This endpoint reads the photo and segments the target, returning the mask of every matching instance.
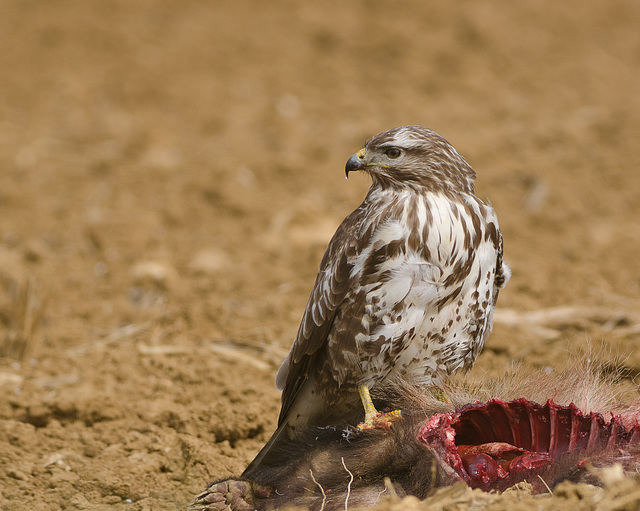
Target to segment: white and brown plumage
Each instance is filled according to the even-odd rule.
[[[401,378],[408,381],[437,384],[444,375],[472,366],[491,329],[493,311],[499,291],[509,278],[510,272],[502,260],[502,240],[495,211],[475,196],[473,183],[476,173],[450,144],[435,132],[421,126],[404,126],[373,136],[347,163],[345,172],[366,171],[372,178],[372,185],[363,203],[342,222],[326,250],[296,338],[276,377],[276,385],[282,392],[282,405],[278,430],[249,468],[258,464],[283,432],[291,436],[297,428],[335,423],[341,420],[357,420],[363,413],[358,401],[359,390],[366,409],[370,387]],[[369,409],[367,419],[376,411]]]

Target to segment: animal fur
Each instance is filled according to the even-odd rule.
[[[612,413],[620,415],[626,427],[631,428],[639,423],[638,402],[623,404],[621,390],[613,382],[614,378],[602,376],[601,366],[585,357],[554,376],[540,372],[526,372],[514,366],[502,379],[480,382],[458,377],[447,380],[436,392],[429,388],[406,385],[396,385],[378,389],[373,397],[380,409],[403,409],[403,416],[389,429],[376,429],[358,432],[341,423],[325,428],[310,428],[296,440],[283,440],[260,465],[247,472],[240,478],[212,483],[191,505],[191,510],[230,509],[234,510],[279,508],[290,504],[325,511],[345,508],[345,502],[350,506],[372,506],[391,493],[426,498],[436,488],[449,485],[461,479],[433,450],[417,440],[418,434],[427,419],[437,413],[451,413],[468,403],[499,397],[504,400],[522,398],[543,403],[550,399],[559,404],[567,405],[573,402],[584,412],[599,412],[606,416]],[[603,466],[620,461],[627,470],[635,470],[640,463],[640,447],[633,445],[625,448],[571,453],[555,461],[551,466],[530,474],[529,481],[536,491],[542,492],[564,480],[597,482],[585,466]],[[591,465],[579,463],[587,458]],[[447,398],[443,403],[441,390]]]

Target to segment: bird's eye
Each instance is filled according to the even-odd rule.
[[[391,147],[385,151],[385,153],[388,157],[392,159],[396,159],[401,155],[401,151],[399,148],[395,147]]]

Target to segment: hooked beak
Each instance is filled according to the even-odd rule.
[[[366,166],[364,162],[365,153],[365,149],[363,148],[356,153],[350,157],[346,164],[345,169],[345,174],[348,179],[349,172],[363,170]]]

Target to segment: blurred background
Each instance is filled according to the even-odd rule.
[[[422,124],[448,139],[478,172],[477,193],[497,209],[513,278],[500,297],[495,329],[475,369],[480,374],[500,375],[513,362],[553,371],[590,344],[631,380],[640,372],[640,214],[640,4],[632,0],[512,2],[336,1],[90,1],[4,2],[0,5],[0,382],[0,503],[7,509],[101,508],[172,509],[213,479],[239,473],[274,428],[279,402],[272,376],[294,337],[325,246],[340,221],[360,203],[370,185],[366,175],[344,180],[344,163],[370,136],[400,124]]]

